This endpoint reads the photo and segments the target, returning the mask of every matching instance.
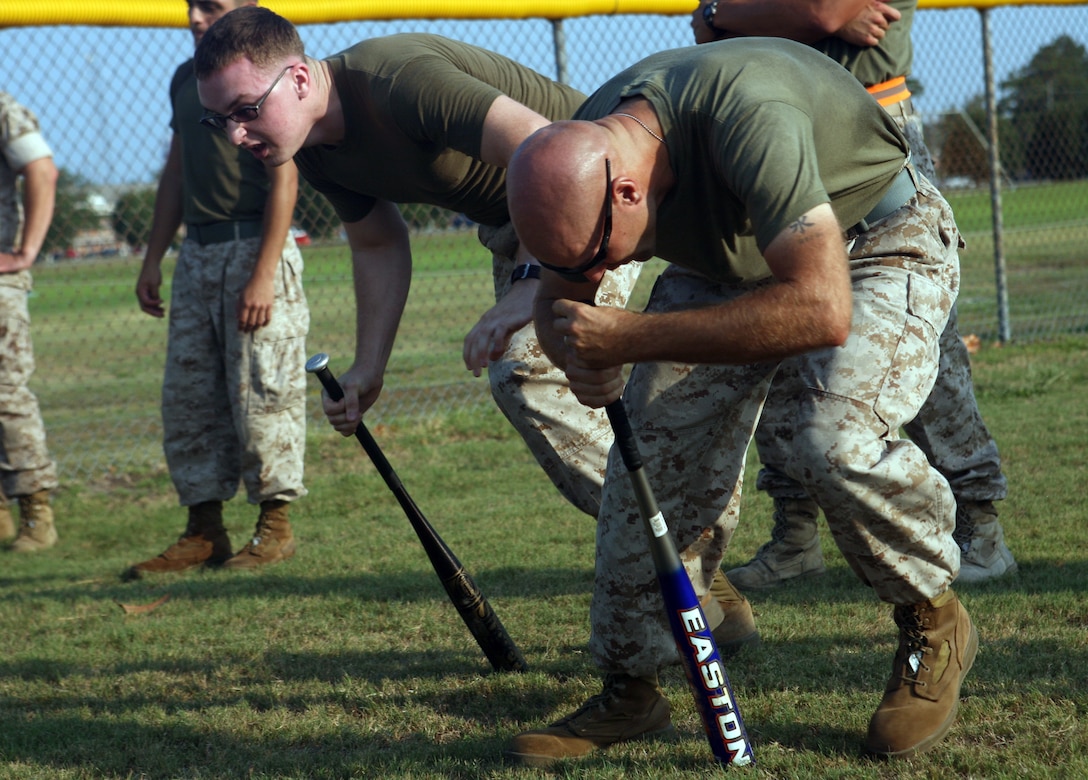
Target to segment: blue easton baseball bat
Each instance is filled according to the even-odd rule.
[[[483,652],[495,670],[521,672],[526,670],[525,659],[482,592],[457,558],[416,505],[366,426],[360,421],[355,432],[356,437],[404,510],[448,596]],[[332,400],[341,400],[345,394],[328,367],[329,355],[319,352],[306,362],[306,371],[315,374]]]
[[[648,535],[651,552],[674,638],[711,748],[716,760],[723,765],[743,766],[755,763],[753,749],[733,694],[723,661],[694,590],[642,468],[642,458],[621,398],[605,406],[616,438],[616,443],[628,472]]]

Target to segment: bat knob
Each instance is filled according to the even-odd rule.
[[[308,359],[305,365],[306,372],[311,373],[315,373],[326,368],[329,362],[329,355],[326,353],[317,353]]]

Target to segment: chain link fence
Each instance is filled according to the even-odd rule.
[[[150,224],[155,188],[170,138],[167,86],[174,69],[193,52],[187,29],[57,26],[0,28],[5,89],[37,113],[62,173],[54,223],[46,254],[36,267],[31,306],[37,366],[33,387],[40,397],[52,448],[65,479],[92,479],[162,468],[159,404],[167,325],[140,313],[133,290]],[[911,83],[937,165],[939,183],[952,202],[969,247],[963,254],[960,331],[987,344],[1011,337],[1020,341],[1088,329],[1088,280],[1083,251],[1088,235],[1088,7],[1077,5],[934,9],[923,3],[914,23],[915,65]],[[494,300],[488,259],[463,216],[410,205],[403,210],[411,226],[417,272],[382,396],[369,417],[376,422],[489,402],[486,378],[475,378],[461,366],[461,338]],[[353,21],[299,26],[310,56],[324,57],[368,37],[412,31],[432,32],[491,48],[587,92],[616,72],[649,53],[691,43],[689,18],[671,15],[586,16],[557,21],[521,19]],[[351,362],[354,332],[351,268],[341,229],[325,201],[303,184],[295,221],[307,265],[305,278],[312,317],[310,352],[327,351],[341,371]],[[993,113],[988,113],[986,53],[993,45]],[[322,421],[316,382],[310,398],[313,423]],[[1008,321],[1003,329],[998,306],[1007,279]],[[991,158],[993,127],[999,140],[997,168]],[[989,187],[996,169],[1000,190]],[[186,7],[176,1],[180,25]]]

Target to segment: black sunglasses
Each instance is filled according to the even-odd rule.
[[[606,261],[612,227],[612,183],[610,159],[606,158],[606,189],[604,211],[604,228],[602,242],[599,249],[589,261],[573,268],[555,266],[538,260],[541,266],[555,273],[565,280],[575,282],[589,282],[584,274]]]
[[[282,71],[269,88],[259,99],[255,104],[242,106],[229,114],[224,115],[205,110],[199,121],[203,124],[221,131],[226,131],[228,119],[238,124],[255,121],[259,117],[260,108],[283,77],[295,65],[289,65]]]

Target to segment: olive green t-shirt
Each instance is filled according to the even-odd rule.
[[[505,196],[505,169],[479,161],[484,118],[496,98],[503,94],[552,120],[570,118],[585,96],[497,53],[434,35],[408,33],[367,40],[327,59],[344,114],[345,137],[336,147],[316,146],[301,149],[294,157],[303,176],[330,201],[343,222],[356,222],[368,214],[377,198],[398,203],[425,203],[464,213],[473,220],[490,226],[509,222]]]
[[[262,221],[269,188],[268,177],[263,165],[251,153],[233,145],[226,134],[198,123],[203,111],[197,91],[197,83],[193,69],[193,60],[188,60],[176,70],[170,86],[170,96],[173,113],[170,125],[182,145],[183,205],[183,219],[186,224],[206,225],[226,221]]]
[[[889,0],[888,4],[902,13],[901,19],[890,24],[883,39],[874,47],[858,47],[832,35],[813,44],[815,48],[842,65],[867,87],[884,82],[890,79],[910,75],[913,55],[911,33],[913,20],[918,0]]]
[[[749,281],[766,277],[771,273],[760,255],[749,250],[752,235],[760,251],[804,213],[819,204],[830,202],[842,226],[852,226],[872,210],[906,162],[908,144],[895,123],[849,72],[809,46],[776,38],[743,38],[662,52],[647,58],[614,77],[590,96],[574,118],[595,119],[612,112],[622,99],[639,94],[651,102],[661,125],[676,182],[657,209],[657,256],[725,282]]]

